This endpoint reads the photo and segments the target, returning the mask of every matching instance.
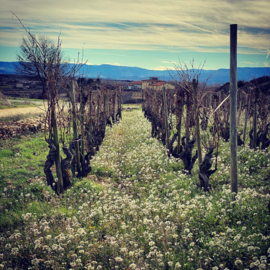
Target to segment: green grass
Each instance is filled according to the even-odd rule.
[[[40,192],[34,187],[29,185],[28,180],[38,177],[44,176],[43,168],[47,153],[47,145],[42,134],[38,134],[18,139],[7,141],[1,141],[0,144],[1,149],[0,154],[0,192],[4,192],[5,189],[12,193],[12,197],[18,198],[20,193],[23,189],[25,193],[30,192],[37,195],[40,199]],[[22,205],[13,198],[12,208],[9,204],[9,200],[1,197],[0,201],[1,201],[2,208],[9,210],[9,215],[2,211],[0,215],[1,224],[1,228],[4,228],[9,225],[10,226],[17,223],[17,218],[15,218],[14,213],[21,213],[24,209],[24,205]]]
[[[0,231],[8,230],[13,230],[22,225],[21,215],[25,213],[30,212],[36,213],[39,216],[52,210],[50,206],[46,202],[46,195],[49,198],[54,195],[52,190],[47,186],[44,171],[44,167],[47,155],[49,150],[48,145],[45,141],[43,133],[39,133],[32,135],[24,136],[10,140],[6,140],[0,141],[0,195],[0,209]],[[85,188],[102,191],[99,185],[88,179],[82,180],[74,179],[74,192],[78,192],[80,188]],[[55,178],[57,176],[53,166],[52,170]],[[67,208],[61,208],[60,213],[62,210],[66,212]]]

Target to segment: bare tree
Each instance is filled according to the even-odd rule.
[[[48,78],[51,67],[50,66],[53,62],[57,55],[58,61],[62,64],[59,66],[59,70],[63,75],[67,74],[68,66],[65,61],[62,53],[59,54],[59,49],[57,44],[55,45],[48,37],[44,36],[39,36],[36,38],[33,34],[29,32],[27,37],[23,37],[20,47],[20,51],[17,55],[18,64],[16,66],[16,71],[21,74],[26,76],[30,76],[35,78],[39,80],[42,84],[43,89],[42,96],[44,98],[48,98],[47,91],[47,86]]]

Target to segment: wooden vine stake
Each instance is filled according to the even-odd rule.
[[[73,123],[73,139],[74,141],[78,139],[77,124],[76,104],[75,93],[75,82],[73,79],[71,82],[71,101],[72,105]],[[78,173],[80,170],[80,160],[79,147],[79,143],[77,140],[75,146],[76,160],[76,167]]]
[[[61,164],[61,159],[59,143],[58,134],[58,130],[56,118],[55,113],[55,104],[53,104],[51,112],[51,117],[53,132],[53,138],[54,144],[56,148],[56,161],[55,159],[56,172],[58,180],[57,185],[59,194],[63,194],[64,193],[63,180]]]
[[[233,195],[231,199],[235,200],[235,196],[238,192],[238,188],[237,159],[237,24],[231,24],[230,27],[230,139],[231,161],[231,191]]]
[[[256,152],[257,142],[257,103],[258,95],[258,91],[255,87],[254,92],[255,90],[254,110],[253,117],[253,141],[252,146],[253,144],[253,148]]]
[[[249,94],[246,98],[246,103],[245,107],[246,105],[245,112],[245,118],[244,131],[243,140],[245,146],[246,137],[247,129],[248,116],[250,107],[250,99]]]
[[[190,92],[186,91],[186,121],[185,125],[186,141],[190,140],[189,139],[190,135],[189,127],[190,129],[190,105],[189,107],[190,100],[189,93]]]
[[[89,117],[89,124],[88,122],[89,128],[89,134],[91,145],[93,142],[93,124],[92,113],[93,103],[92,105],[93,99],[93,94],[91,89],[90,91],[90,102]]]
[[[114,108],[114,118],[116,122],[117,113],[117,111],[118,105],[117,107],[118,101],[118,94],[116,90],[115,95],[115,101],[114,105],[115,103]]]
[[[85,96],[85,94],[83,90],[83,87],[81,87],[80,92],[80,104],[81,126],[81,136],[82,140],[81,143],[81,147],[80,151],[83,157],[84,157],[84,126],[84,118],[85,104],[84,100]],[[81,163],[82,170],[85,170],[85,162],[83,158],[82,161],[82,165]]]
[[[168,115],[167,102],[166,91],[165,87],[162,88],[163,94],[164,110],[165,123],[166,135],[166,148],[169,149],[169,132],[168,119]]]
[[[177,154],[181,153],[180,152],[181,142],[181,132],[182,116],[182,112],[183,106],[182,108],[183,104],[182,106],[183,103],[182,96],[180,100],[178,103],[179,114],[178,129],[178,139],[177,150]]]
[[[195,119],[196,137],[197,144],[198,156],[199,164],[203,163],[202,162],[202,158],[201,143],[200,133],[199,116],[199,112],[197,98],[197,93],[198,81],[195,79],[193,79],[192,83],[194,96],[194,100],[195,114]]]
[[[57,178],[58,178],[57,185],[57,193],[59,194],[64,194],[63,178],[61,164],[61,159],[58,134],[58,129],[56,115],[56,111],[55,113],[56,107],[56,91],[57,93],[55,80],[52,78],[54,77],[52,71],[48,74],[50,75],[50,79],[47,84],[47,85],[49,89],[50,97],[51,119],[51,123],[53,134],[53,143],[56,149],[55,156],[55,163]]]

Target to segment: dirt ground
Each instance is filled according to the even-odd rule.
[[[41,105],[37,107],[15,108],[3,109],[0,110],[0,118],[3,117],[7,117],[24,114],[43,114],[45,113],[44,107],[45,106]]]

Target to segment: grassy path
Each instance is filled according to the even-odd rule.
[[[164,148],[156,139],[151,138],[151,126],[138,109],[130,112],[124,112],[122,121],[107,131],[105,139],[98,153],[91,162],[92,172],[86,179],[74,180],[74,186],[66,192],[63,198],[59,199],[44,185],[44,180],[38,177],[39,185],[43,183],[42,196],[37,197],[30,192],[16,198],[29,207],[22,215],[22,225],[15,231],[2,233],[0,248],[0,267],[7,269],[92,269],[225,269],[267,269],[269,265],[270,246],[269,221],[267,206],[269,199],[269,185],[261,178],[268,174],[267,163],[270,157],[268,153],[254,152],[244,148],[239,150],[240,171],[239,176],[240,187],[236,202],[232,203],[229,182],[229,172],[228,145],[222,144],[218,171],[211,180],[213,189],[210,194],[206,194],[197,188],[197,167],[194,168],[194,175],[188,176],[182,172],[182,162],[168,157]],[[2,196],[12,196],[12,191],[7,190]]]

